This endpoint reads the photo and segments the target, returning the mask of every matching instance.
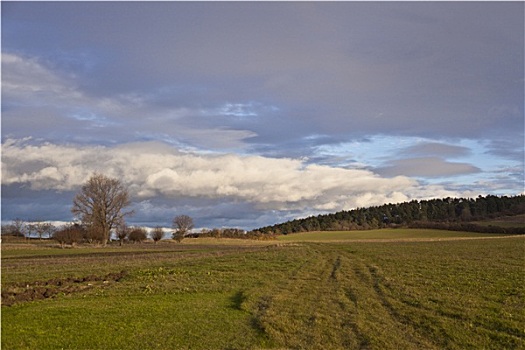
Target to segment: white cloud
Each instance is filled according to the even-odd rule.
[[[221,155],[206,155],[194,153],[182,153],[164,144],[153,142],[126,144],[114,147],[43,144],[31,144],[26,140],[7,140],[3,145],[2,168],[2,181],[3,185],[24,184],[35,190],[52,190],[63,191],[76,190],[95,171],[120,179],[128,186],[133,196],[140,200],[157,197],[166,198],[191,198],[236,200],[251,203],[260,210],[311,210],[328,211],[402,201],[414,198],[426,198],[445,195],[455,195],[438,186],[428,189],[423,187],[415,180],[402,176],[383,178],[367,170],[336,168],[311,164],[295,159],[277,159],[257,156]]]

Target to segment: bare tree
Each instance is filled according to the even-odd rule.
[[[37,232],[37,227],[35,223],[31,223],[28,221],[25,226],[25,230],[27,234],[27,238],[31,239],[32,234],[36,232]]]
[[[173,233],[173,239],[178,240],[176,241],[181,242],[184,237],[194,226],[193,219],[187,215],[179,215],[174,218],[173,223],[173,228],[175,228],[175,231]]]
[[[10,224],[6,225],[2,225],[1,228],[1,232],[2,236],[7,236],[7,235],[15,237],[20,237],[24,238],[25,236],[20,230],[16,228],[14,224]]]
[[[123,243],[126,238],[128,238],[130,232],[130,228],[127,226],[125,222],[122,222],[118,224],[115,230],[117,238],[119,240],[119,244],[121,247]]]
[[[151,235],[151,237],[155,243],[155,244],[163,238],[164,234],[162,227],[158,226],[157,226],[152,230]]]
[[[13,234],[17,236],[19,236],[26,237],[25,233],[26,224],[25,221],[19,218],[15,218],[12,222],[12,226]]]
[[[77,216],[93,235],[97,232],[105,245],[109,239],[111,230],[124,220],[125,215],[131,215],[133,211],[123,212],[124,208],[130,205],[130,198],[127,189],[121,184],[119,180],[95,173],[90,178],[82,187],[80,192],[76,195],[73,201],[72,213]]]
[[[53,234],[53,238],[59,242],[60,246],[63,248],[65,244],[69,244],[73,246],[77,243],[81,243],[84,235],[84,230],[81,226],[77,224],[71,225],[66,225],[60,229],[56,230]]]
[[[50,223],[46,222],[38,222],[34,224],[34,226],[35,230],[38,235],[41,241],[43,237],[46,233],[49,239],[53,233],[56,229],[54,225]]]

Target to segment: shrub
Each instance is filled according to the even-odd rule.
[[[127,239],[130,232],[130,228],[124,223],[120,223],[116,228],[115,233],[120,245],[122,245],[125,239]]]
[[[163,230],[160,226],[157,226],[152,230],[151,237],[155,243],[156,243],[162,239],[164,235],[164,231]]]
[[[135,243],[136,242],[142,242],[147,239],[147,233],[146,229],[139,227],[131,227],[128,236],[128,240]]]
[[[84,235],[85,237],[86,230],[79,225],[75,224],[76,225],[66,226],[59,230],[53,233],[53,237],[62,247],[66,244],[74,245],[82,242]]]
[[[84,237],[87,242],[92,243],[99,243],[104,244],[106,243],[105,239],[104,230],[99,228],[97,225],[91,225],[85,230],[84,231]]]
[[[175,240],[180,243],[184,238],[184,232],[180,230],[177,230],[173,232],[172,237]]]

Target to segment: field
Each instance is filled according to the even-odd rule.
[[[166,241],[158,244],[126,245],[122,247],[58,249],[50,243],[2,244],[2,349],[442,349],[525,349],[525,237],[508,237],[428,230],[379,230],[354,232],[322,232],[282,236],[278,241],[264,242],[218,239],[189,239],[180,244]]]
[[[331,243],[342,242],[380,242],[421,241],[458,240],[462,239],[483,238],[495,237],[486,234],[466,232],[459,232],[439,230],[423,229],[416,230],[414,229],[380,229],[376,230],[348,231],[307,232],[299,234],[284,235],[279,237],[279,240],[290,242],[327,242]]]
[[[509,216],[505,216],[490,220],[479,221],[475,222],[476,224],[481,225],[490,226],[488,225],[503,227],[525,227],[525,214],[521,214],[519,215]]]

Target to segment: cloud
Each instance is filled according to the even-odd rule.
[[[242,149],[245,145],[244,141],[257,135],[252,131],[209,122],[208,120],[223,120],[227,125],[227,117],[251,116],[255,113],[250,104],[235,104],[227,103],[207,108],[199,107],[191,108],[183,106],[165,108],[156,104],[156,96],[131,94],[124,94],[108,97],[93,96],[82,90],[78,81],[72,76],[62,76],[57,72],[48,68],[36,58],[29,58],[11,53],[2,53],[3,120],[4,133],[11,137],[25,137],[29,135],[39,138],[68,140],[77,143],[118,143],[131,139],[159,139],[171,142],[190,149],[213,149],[217,150]],[[264,109],[264,106],[253,106],[253,109]]]
[[[17,218],[30,221],[49,220],[71,221],[72,217],[70,211],[74,195],[73,191],[69,192],[50,190],[41,190],[35,191],[28,187],[26,183],[18,183],[9,185],[2,184],[2,198],[1,215],[3,222]]]
[[[35,58],[24,58],[15,54],[2,52],[2,71],[3,69],[2,84],[3,92],[8,100],[15,99],[26,98],[26,93],[32,93],[36,97],[42,97],[33,103],[40,104],[47,103],[47,98],[52,95],[55,99],[70,98],[78,94],[73,89],[68,88],[64,78],[58,76],[54,73],[44,67]],[[43,96],[38,94],[44,93]]]
[[[433,177],[450,177],[467,174],[473,174],[482,171],[477,167],[467,163],[450,162],[438,157],[417,157],[419,158],[399,159],[389,161],[382,167],[375,169],[378,173],[387,176],[396,176],[402,174],[408,176],[432,178]]]
[[[478,190],[503,177],[509,190],[522,188],[523,169],[523,3],[387,3],[348,2],[290,3],[257,2],[235,3],[48,2],[38,3],[9,2],[2,5],[2,95],[3,189],[24,188],[36,196],[47,191],[73,192],[95,170],[120,178],[129,185],[138,203],[145,201],[144,211],[160,218],[174,203],[202,218],[206,213],[231,218],[234,211],[253,221],[385,203],[389,201],[455,195],[468,184]],[[3,205],[14,202],[13,191],[8,190]],[[458,186],[453,175],[471,175]],[[509,169],[500,174],[490,173],[500,168]]]
[[[9,140],[3,143],[2,170],[2,185],[24,184],[35,190],[73,191],[86,181],[92,172],[97,171],[122,180],[139,201],[158,197],[170,199],[195,198],[246,202],[261,210],[322,210],[329,211],[388,202],[399,202],[410,198],[435,196],[448,191],[441,189],[435,193],[436,187],[429,192],[412,179],[402,176],[384,178],[366,170],[336,168],[306,163],[296,159],[279,159],[256,156],[241,156],[232,154],[210,155],[180,152],[164,144],[152,142],[125,144],[112,147],[44,144],[31,144],[30,140]]]
[[[422,142],[417,144],[410,146],[400,151],[400,154],[407,156],[434,157],[460,157],[467,156],[471,153],[470,149],[466,147],[447,144],[436,142]]]
[[[507,138],[500,139],[496,139],[489,142],[487,154],[491,155],[495,155],[503,158],[508,159],[519,162],[523,164],[525,157],[525,138],[523,137],[520,139],[515,139],[515,140]]]
[[[151,96],[145,105],[125,108],[126,120],[137,122],[137,115],[148,116],[181,108],[218,110],[227,103],[236,106],[246,105],[253,101],[278,107],[282,113],[260,115],[258,120],[235,121],[215,115],[198,120],[211,129],[241,130],[239,146],[248,131],[259,136],[248,139],[251,144],[273,145],[272,152],[282,147],[283,141],[296,140],[317,133],[341,136],[385,133],[439,138],[444,135],[464,138],[491,137],[496,134],[522,138],[523,120],[523,3],[354,3],[220,3],[216,4],[168,3],[155,4],[102,2],[81,4],[46,3],[42,4],[8,4],[10,11],[5,17],[6,29],[10,31],[2,45],[13,53],[21,47],[33,57],[52,57],[54,65],[45,65],[54,71],[71,72],[70,66],[52,54],[59,49],[82,59],[87,49],[100,58],[90,69],[76,69],[74,79],[85,95],[106,97],[112,100],[131,95]],[[234,109],[226,114],[239,114]],[[180,135],[170,130],[174,138]]]

